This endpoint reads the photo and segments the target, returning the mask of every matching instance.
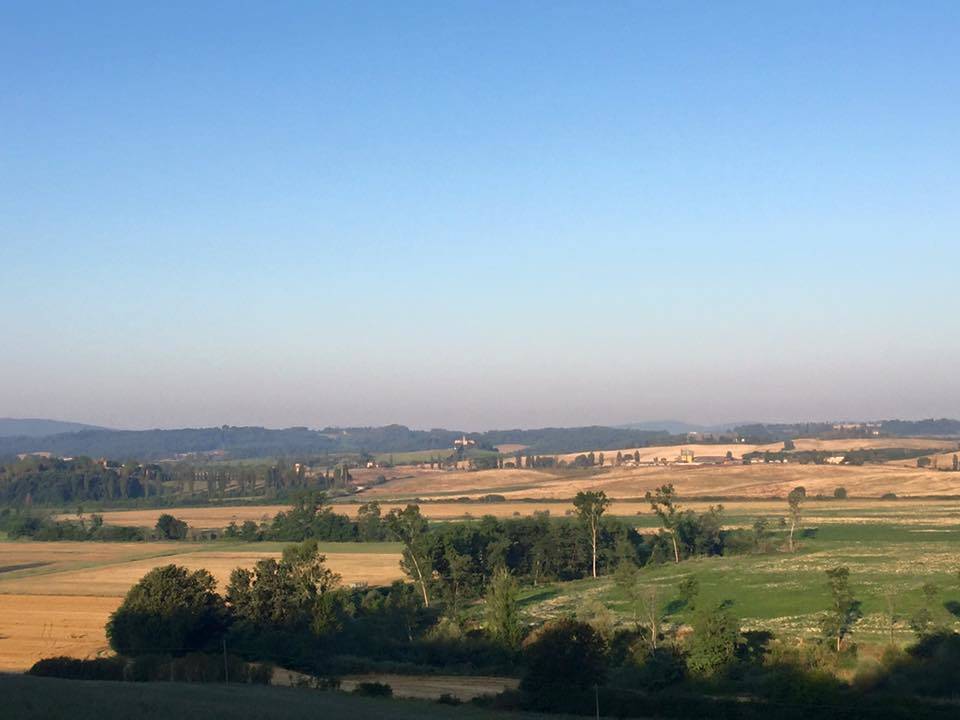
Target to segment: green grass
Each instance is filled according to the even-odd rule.
[[[228,718],[232,720],[314,720],[318,718],[361,720],[418,720],[422,718],[434,718],[438,720],[478,720],[482,718],[528,719],[549,717],[525,713],[509,714],[479,709],[468,705],[453,707],[430,702],[407,700],[385,700],[359,697],[337,692],[261,686],[165,683],[134,683],[64,680],[0,674],[0,720],[129,720],[166,720],[170,718]],[[555,720],[561,720],[562,716],[550,715]]]
[[[931,608],[937,622],[960,630],[960,617],[947,607],[960,599],[960,526],[879,524],[821,525],[800,538],[797,553],[782,552],[696,559],[645,568],[640,572],[641,584],[658,587],[659,604],[671,623],[689,623],[694,612],[678,603],[678,585],[685,577],[696,577],[700,584],[699,606],[727,603],[746,629],[769,629],[781,636],[817,636],[819,619],[830,603],[825,570],[840,565],[849,567],[854,596],[862,602],[863,617],[855,630],[855,640],[882,645],[889,637],[888,597],[894,606],[894,638],[901,643],[913,639],[907,620],[925,604],[920,587],[930,581],[940,590]],[[524,589],[522,596],[524,611],[536,619],[576,613],[585,604],[596,599],[608,607],[619,623],[630,623],[633,612],[626,592],[609,577]]]

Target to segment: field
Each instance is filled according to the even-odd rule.
[[[0,671],[23,670],[42,657],[60,654],[82,657],[99,655],[107,650],[104,624],[130,586],[152,568],[169,563],[210,570],[222,591],[233,568],[252,566],[259,558],[279,556],[281,545],[272,543],[249,544],[131,543],[36,543],[0,542]],[[398,546],[390,543],[359,544],[353,543],[330,543],[323,546],[329,566],[341,575],[344,584],[366,583],[375,584],[388,583],[401,577]]]
[[[573,514],[571,499],[578,490],[603,490],[614,499],[608,513],[627,519],[638,529],[654,529],[659,522],[642,498],[647,490],[672,482],[683,506],[701,512],[723,496],[725,527],[748,528],[762,516],[780,536],[787,503],[781,499],[796,485],[808,489],[799,551],[702,559],[641,570],[644,584],[657,587],[661,605],[672,623],[688,623],[691,610],[676,604],[677,585],[685,576],[697,576],[702,590],[701,602],[728,602],[746,627],[767,628],[786,636],[813,636],[827,601],[824,571],[836,565],[848,565],[865,615],[857,630],[857,641],[878,646],[891,636],[902,642],[911,637],[907,620],[921,605],[920,585],[933,581],[939,588],[935,611],[940,624],[956,625],[960,594],[960,473],[917,468],[914,460],[861,466],[781,464],[612,467],[574,471],[510,469],[473,472],[432,470],[410,466],[390,468],[387,481],[333,506],[335,511],[355,516],[361,502],[379,500],[384,512],[420,497],[423,514],[437,522],[493,516],[508,518],[546,510],[555,518]],[[104,650],[103,622],[128,588],[149,569],[169,562],[210,570],[223,586],[231,570],[280,553],[279,543],[0,543],[0,669],[23,669],[39,657],[53,654],[94,655]],[[614,622],[629,623],[632,611],[623,592],[610,577],[525,590],[524,607],[531,624],[564,613],[575,613],[597,601],[611,610]],[[326,545],[328,563],[347,583],[385,583],[401,577],[398,544],[345,544]],[[195,528],[220,529],[232,522],[269,521],[283,505],[177,508],[169,511]],[[104,511],[106,523],[152,527],[164,509]],[[856,447],[887,447],[890,441],[798,441],[797,448],[839,451]],[[956,441],[897,439],[897,447],[942,448],[941,468],[951,461]],[[643,448],[642,459],[676,455],[677,448]],[[502,494],[504,502],[470,502],[459,499]],[[723,446],[701,446],[696,452],[722,455]],[[738,455],[753,449],[780,449],[776,446],[734,446]],[[846,488],[849,499],[833,499],[837,487]],[[897,499],[880,499],[885,493],[896,493]]]
[[[678,601],[678,585],[684,578],[695,577],[700,585],[699,605],[727,604],[745,628],[771,630],[783,638],[815,638],[819,633],[819,619],[830,603],[825,570],[841,565],[849,568],[855,597],[863,602],[864,617],[856,628],[854,640],[877,650],[891,639],[903,643],[914,638],[907,621],[924,603],[921,586],[930,581],[939,589],[932,609],[937,623],[960,630],[960,523],[955,519],[935,518],[928,524],[915,517],[900,518],[894,511],[852,524],[807,520],[796,554],[776,550],[770,554],[703,558],[641,570],[641,585],[657,589],[658,605],[672,623],[685,624],[693,614]],[[633,610],[624,591],[610,577],[531,589],[527,590],[525,602],[528,614],[540,618],[581,612],[585,605],[598,601],[611,610],[616,623],[631,623]]]
[[[878,498],[889,492],[902,496],[960,495],[960,474],[891,464],[853,466],[756,463],[748,465],[733,465],[608,467],[581,471],[558,471],[523,469],[490,470],[473,472],[453,471],[401,476],[382,485],[368,488],[359,495],[359,499],[387,501],[413,498],[446,499],[496,494],[512,500],[528,499],[545,500],[569,499],[582,490],[603,490],[611,498],[637,499],[660,485],[671,483],[683,497],[784,497],[794,486],[803,485],[812,496],[819,493],[831,495],[837,487],[844,487],[850,496]]]

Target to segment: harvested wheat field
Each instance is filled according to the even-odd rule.
[[[878,497],[891,492],[901,496],[960,495],[960,474],[882,464],[857,466],[756,463],[749,465],[731,465],[618,467],[574,472],[553,472],[544,470],[510,469],[469,472],[450,472],[434,475],[426,483],[422,478],[399,479],[367,490],[359,495],[359,499],[387,501],[409,498],[440,499],[462,496],[476,498],[489,494],[502,495],[509,500],[531,499],[552,500],[570,499],[580,490],[602,490],[612,498],[637,499],[660,485],[671,483],[682,497],[784,497],[794,486],[803,485],[810,494],[832,494],[837,487],[843,486],[851,496]]]
[[[0,593],[56,595],[80,595],[121,596],[145,574],[155,567],[172,563],[194,570],[207,569],[215,577],[221,590],[226,586],[233,568],[252,567],[259,559],[280,557],[277,551],[258,551],[254,543],[248,551],[208,551],[184,552],[174,555],[164,555],[67,571],[31,574],[9,579],[0,579]],[[327,565],[340,575],[344,584],[368,583],[374,585],[389,583],[402,576],[399,566],[400,553],[335,553],[326,553]],[[3,554],[3,545],[0,545],[0,558]]]
[[[126,591],[152,568],[173,563],[193,569],[205,568],[214,575],[222,592],[235,567],[249,567],[262,558],[279,556],[278,545],[206,546],[189,543],[136,543],[0,542],[0,671],[25,670],[38,659],[55,655],[89,657],[107,649],[103,629],[109,615],[119,604]],[[367,546],[372,552],[364,552],[364,545],[351,544],[347,551],[336,552],[336,544],[328,544],[334,551],[326,553],[328,566],[341,575],[343,584],[385,584],[402,577],[398,553],[381,544]]]
[[[84,658],[97,656],[108,651],[104,628],[107,617],[120,603],[119,597],[6,595],[0,594],[0,671],[23,671],[41,658],[61,655]]]
[[[959,446],[956,440],[939,438],[891,438],[880,438],[823,439],[807,438],[797,438],[794,442],[796,451],[831,451],[839,453],[856,450],[894,448],[917,449],[941,449],[945,451],[955,449]],[[723,456],[730,451],[738,461],[743,455],[755,452],[777,452],[783,449],[783,442],[761,444],[739,443],[727,444],[714,444],[694,443],[682,445],[653,446],[620,450],[625,455],[639,453],[641,462],[652,462],[654,458],[666,458],[672,461],[678,458],[682,449],[692,450],[696,456]],[[595,454],[604,453],[608,462],[614,458],[618,451],[614,450],[603,451],[595,450]],[[561,460],[571,461],[581,453],[570,453],[557,456]]]

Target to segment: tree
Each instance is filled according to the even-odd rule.
[[[786,439],[783,444],[783,452],[793,451],[796,449],[795,442],[791,439]]]
[[[636,565],[630,564],[623,564],[617,571],[615,577],[616,584],[627,594],[637,630],[642,632],[645,641],[651,651],[657,651],[660,635],[660,629],[662,624],[658,588],[656,584],[642,585],[640,572]]]
[[[758,517],[754,522],[752,528],[754,550],[758,552],[763,552],[767,547],[767,539],[770,535],[769,528],[769,523],[767,519],[763,517]]]
[[[523,636],[523,627],[519,616],[518,587],[516,581],[507,569],[502,567],[494,573],[489,584],[485,599],[486,603],[485,615],[487,631],[496,642],[511,650],[518,649]]]
[[[404,558],[401,564],[414,578],[420,585],[425,607],[429,607],[430,603],[427,585],[427,578],[423,570],[426,560],[422,556],[421,543],[428,530],[428,522],[421,514],[418,505],[407,505],[404,510],[393,509],[387,516],[385,520],[390,533],[405,545]]]
[[[553,693],[564,694],[573,688],[586,689],[599,685],[604,680],[606,664],[606,648],[602,637],[588,624],[568,617],[546,623],[535,638],[527,647],[525,652],[527,671],[521,682],[521,688],[525,691],[541,695]]]
[[[605,462],[605,456],[603,452],[600,452],[598,456],[598,463],[600,467],[603,467]],[[954,456],[955,458],[955,462],[956,460],[956,456]]]
[[[846,489],[842,486],[835,489],[833,494],[835,499],[846,499],[848,494]]]
[[[181,540],[187,537],[188,530],[188,526],[186,522],[178,519],[169,514],[165,513],[160,515],[156,524],[155,528],[161,538],[168,540]]]
[[[318,636],[328,629],[327,596],[339,583],[340,577],[328,568],[316,540],[308,541],[285,548],[280,560],[269,558],[257,562],[252,570],[238,568],[233,571],[227,591],[227,601],[238,618],[257,628],[273,627],[299,631],[309,628]]]
[[[794,532],[802,517],[802,504],[805,498],[805,489],[797,487],[788,494],[788,510],[790,518],[789,547],[790,552],[794,552]]]
[[[923,605],[910,618],[909,623],[911,628],[918,638],[922,638],[930,634],[934,626],[934,619],[931,607],[936,598],[939,593],[939,587],[935,584],[931,582],[926,582],[921,587],[921,593],[923,597]]]
[[[705,608],[696,613],[693,622],[693,633],[689,647],[688,666],[693,673],[706,677],[713,676],[725,668],[734,659],[740,635],[740,626],[724,604],[718,606]]]
[[[589,531],[592,551],[592,577],[597,578],[597,564],[599,525],[603,514],[611,503],[603,491],[580,491],[575,497],[573,503],[581,521]]]
[[[698,579],[694,576],[690,576],[681,580],[678,586],[679,599],[683,606],[688,609],[693,609],[700,589]]]
[[[180,655],[190,652],[214,649],[226,628],[227,616],[223,600],[215,591],[216,581],[210,573],[203,569],[192,572],[186,568],[170,564],[153,569],[145,575],[129,590],[120,606],[110,617],[106,626],[106,634],[112,649],[120,655],[165,654]]]
[[[679,548],[676,535],[676,525],[678,517],[678,507],[674,500],[675,492],[672,483],[656,489],[656,493],[647,492],[645,498],[651,505],[652,510],[660,519],[664,532],[668,533],[671,537],[676,563],[680,562]]]
[[[849,581],[849,569],[843,566],[839,566],[826,571],[832,603],[830,608],[822,619],[821,628],[824,636],[835,643],[836,652],[840,653],[844,639],[852,633],[855,625],[862,616],[861,603],[853,597]]]
[[[358,510],[356,521],[357,524],[358,536],[361,541],[378,541],[383,539],[384,534],[381,517],[381,509],[379,503],[375,502],[361,504]]]

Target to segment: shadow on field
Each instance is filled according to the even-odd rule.
[[[559,590],[551,587],[552,588],[545,588],[534,594],[518,602],[521,607],[531,605],[551,599],[556,598],[559,594]]]

